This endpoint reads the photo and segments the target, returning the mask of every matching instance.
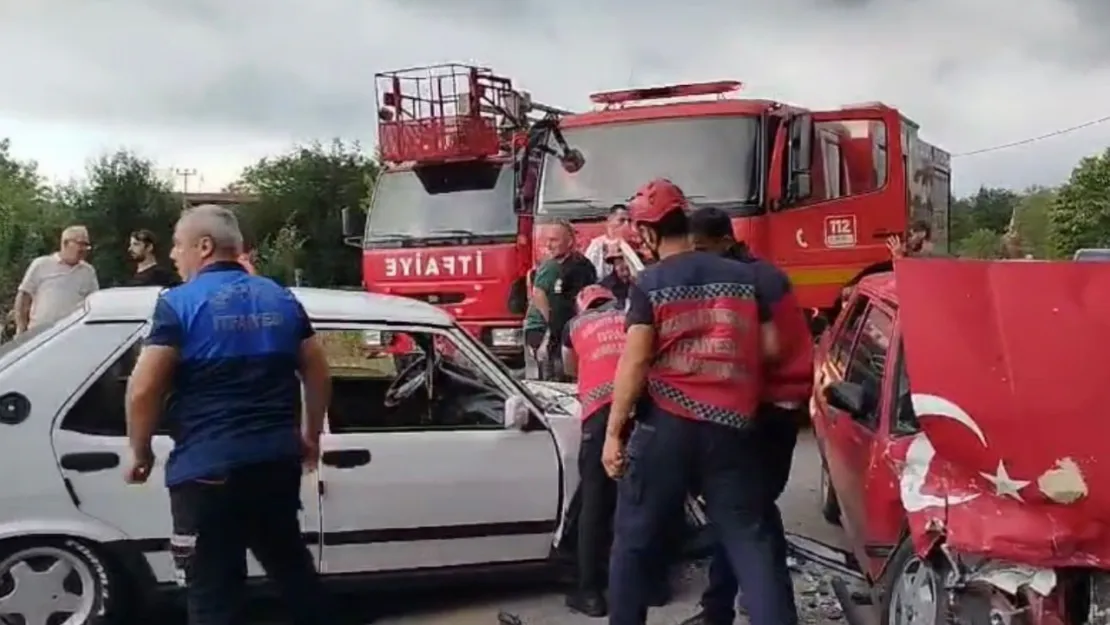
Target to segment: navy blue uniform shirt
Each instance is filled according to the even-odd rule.
[[[171,390],[163,417],[176,445],[166,464],[166,486],[172,486],[200,478],[219,477],[238,466],[297,457],[301,454],[299,423],[301,395],[298,374],[300,344],[314,334],[306,313],[291,292],[268,279],[249,275],[238,262],[218,262],[207,267],[187,283],[164,292],[158,299],[146,344],[176,348],[180,352]]]
[[[689,251],[666,258],[646,268],[630,287],[626,308],[626,326],[649,325],[656,330],[656,356],[649,374],[647,387],[657,410],[667,403],[675,414],[743,428],[754,409],[755,399],[761,391],[762,356],[759,352],[759,325],[772,319],[772,309],[783,295],[781,287],[750,265],[706,252]]]

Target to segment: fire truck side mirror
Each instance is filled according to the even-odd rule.
[[[584,167],[586,160],[581,151],[573,148],[568,148],[560,159],[561,167],[568,173],[576,173]]]
[[[788,191],[788,199],[792,201],[804,200],[811,195],[811,174],[813,127],[811,115],[796,115],[789,122],[789,169],[790,173]]]
[[[349,208],[345,207],[341,209],[341,222],[342,234],[345,239],[361,237],[364,229],[365,215],[361,210],[353,211]]]

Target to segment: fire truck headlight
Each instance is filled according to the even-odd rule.
[[[380,330],[367,330],[363,332],[363,342],[366,347],[383,347],[387,345],[391,338],[388,332],[384,332]]]
[[[490,343],[492,347],[518,347],[523,345],[523,331],[519,328],[494,328],[490,334]]]

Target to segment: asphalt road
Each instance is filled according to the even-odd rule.
[[[552,586],[533,587],[458,588],[408,595],[377,596],[371,593],[347,598],[348,609],[355,614],[366,615],[364,621],[384,625],[497,625],[499,612],[504,611],[518,616],[524,625],[595,625],[601,621],[570,613],[565,609],[560,589]],[[840,545],[842,538],[840,530],[827,524],[819,514],[819,487],[820,461],[812,435],[805,432],[796,451],[791,480],[780,504],[788,530],[828,544]],[[676,574],[676,598],[670,605],[650,611],[649,625],[672,625],[693,614],[704,583],[704,569],[692,565]],[[834,622],[827,590],[818,591],[817,586],[824,586],[820,573],[813,574],[802,571],[794,575],[804,625]],[[267,625],[283,622],[259,605],[253,625]]]

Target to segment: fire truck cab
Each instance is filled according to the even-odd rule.
[[[512,365],[523,363],[522,310],[509,304],[514,293],[525,293],[525,277],[531,262],[531,215],[535,184],[519,171],[517,155],[527,142],[529,128],[537,121],[530,114],[558,115],[557,110],[532,102],[528,93],[515,90],[511,81],[485,68],[451,64],[387,72],[376,76],[380,109],[378,131],[381,170],[364,213],[344,210],[344,234],[348,242],[363,248],[363,283],[366,290],[423,300],[446,309],[477,338]]]
[[[564,138],[583,154],[586,165],[574,173],[549,162],[542,171],[536,227],[560,218],[575,224],[582,243],[599,234],[610,207],[623,202],[646,180],[665,176],[683,188],[694,207],[715,206],[732,214],[736,238],[747,243],[755,254],[777,264],[789,274],[803,306],[820,312],[835,309],[844,286],[890,259],[887,241],[891,236],[904,236],[911,223],[922,219],[931,225],[935,249],[947,250],[950,180],[949,154],[919,139],[917,125],[893,108],[877,102],[853,105],[827,111],[810,111],[774,101],[734,97],[742,85],[734,80],[599,93],[590,96],[597,109],[563,118],[560,123]]]

